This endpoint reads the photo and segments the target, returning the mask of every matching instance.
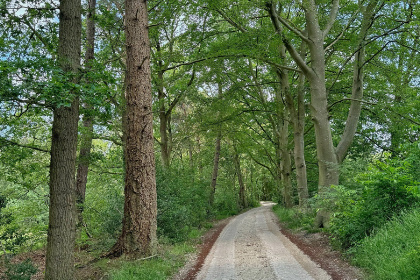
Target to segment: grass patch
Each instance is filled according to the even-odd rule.
[[[174,268],[172,264],[164,259],[160,258],[156,259],[148,260],[144,261],[140,261],[126,262],[122,263],[120,267],[110,273],[110,280],[124,280],[137,279],[152,280],[167,279],[172,273]]]
[[[173,244],[161,239],[157,256],[149,259],[129,261],[123,259],[111,260],[104,260],[97,263],[97,266],[103,270],[108,277],[105,279],[116,280],[135,280],[133,279],[154,280],[167,279],[178,271],[178,269],[184,265],[187,260],[186,255],[195,251],[194,242],[185,242]],[[193,236],[198,236],[199,232],[194,232]]]
[[[420,279],[420,208],[415,209],[405,213],[398,218],[393,219],[381,228],[372,236],[364,239],[358,246],[351,250],[355,264],[365,269],[370,274],[369,279],[382,280],[416,280]]]
[[[314,222],[314,216],[311,212],[297,208],[288,209],[278,205],[273,206],[273,210],[281,222],[285,224],[287,228],[295,231],[300,230],[312,231],[314,230],[313,226]]]

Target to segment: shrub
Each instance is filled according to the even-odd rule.
[[[420,273],[420,233],[418,229],[420,228],[420,208],[416,208],[409,211],[405,212],[399,217],[393,219],[371,236],[365,239],[352,249],[354,263],[366,269],[370,275],[370,279],[381,280],[393,279],[394,280],[418,280]]]
[[[411,208],[419,202],[417,188],[417,184],[407,171],[407,166],[397,167],[388,164],[377,162],[375,166],[368,172],[361,175],[358,179],[360,185],[359,189],[353,190],[349,190],[342,186],[334,187],[335,192],[333,195],[335,204],[334,213],[331,220],[331,226],[328,231],[333,234],[333,237],[336,244],[343,248],[348,248],[356,244],[365,237],[370,235],[374,229],[379,228],[394,216],[399,214],[402,210]]]
[[[32,275],[34,275],[38,270],[32,263],[30,259],[28,259],[24,261],[16,264],[8,263],[6,265],[7,270],[6,268],[5,275],[7,277],[2,279],[6,280],[30,280]]]
[[[177,170],[163,170],[158,167],[156,180],[157,182],[158,214],[157,218],[158,226],[158,235],[167,237],[174,241],[182,241],[187,239],[190,231],[194,228],[201,227],[206,218],[208,203],[208,185],[204,182],[194,178],[194,174],[190,174],[186,169],[181,172],[177,172]]]
[[[288,229],[295,229],[312,230],[314,221],[314,213],[305,209],[300,208],[296,208],[288,209],[281,206],[277,204],[273,208],[274,213],[276,214],[281,222],[286,224]]]

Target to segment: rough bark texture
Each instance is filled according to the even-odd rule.
[[[86,112],[83,117],[83,129],[81,132],[81,142],[79,154],[79,162],[77,170],[76,183],[76,196],[78,208],[78,222],[79,226],[83,224],[83,219],[82,215],[85,196],[89,164],[92,143],[93,129],[93,119],[89,112]],[[88,6],[87,19],[86,17],[87,25],[86,29],[87,43],[85,57],[86,69],[91,71],[91,64],[94,59],[95,28],[95,24],[94,20],[95,12],[96,0],[89,0]],[[93,109],[87,104],[83,104],[86,110]],[[92,82],[91,80],[86,82]]]
[[[151,78],[150,65],[150,44],[148,34],[148,24],[147,1],[131,0],[126,0],[125,5],[127,65],[126,114],[126,125],[125,180],[125,196],[123,225],[121,234],[116,244],[111,250],[109,255],[116,256],[125,255],[130,258],[135,258],[149,255],[154,252],[157,240],[156,233],[157,200],[156,196],[155,163],[153,142]]]
[[[78,100],[75,96],[70,107],[58,107],[54,109],[53,116],[50,171],[50,200],[49,223],[47,243],[46,263],[45,280],[74,280],[74,255],[76,215],[75,178],[79,105]],[[60,64],[64,72],[76,72],[80,65],[81,31],[81,0],[68,0],[60,1],[59,36],[58,56]]]

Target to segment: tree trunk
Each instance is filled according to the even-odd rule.
[[[292,195],[293,189],[291,178],[291,159],[288,146],[289,134],[289,113],[288,107],[283,105],[285,103],[282,96],[286,96],[290,95],[290,88],[288,71],[284,70],[278,70],[276,71],[280,86],[276,92],[276,102],[278,110],[277,114],[278,116],[276,133],[278,136],[279,146],[281,158],[281,163],[280,168],[283,187],[283,195],[286,209],[294,206]],[[287,64],[286,53],[286,49],[284,45],[280,45],[280,56],[283,63]]]
[[[76,196],[78,208],[78,228],[83,224],[83,218],[82,214],[83,210],[83,205],[85,200],[85,196],[87,180],[89,165],[93,134],[93,119],[90,112],[93,108],[87,104],[84,105],[86,111],[83,117],[83,129],[81,132],[81,143],[79,155],[79,162],[77,170],[76,183]],[[95,28],[94,18],[95,14],[96,0],[89,0],[88,6],[86,34],[87,39],[85,59],[86,69],[89,70],[92,68],[91,62],[92,63],[94,59]],[[89,80],[86,82],[94,82]]]
[[[304,135],[305,119],[304,96],[305,92],[304,89],[304,85],[305,77],[301,74],[299,77],[299,82],[297,96],[297,111],[293,110],[294,114],[292,117],[293,122],[294,138],[294,156],[296,171],[296,176],[299,199],[299,207],[306,207],[309,196],[307,182],[307,174],[305,157],[304,152]]]
[[[311,90],[311,103],[310,105],[312,120],[314,124],[319,172],[319,180],[318,184],[321,188],[321,192],[326,187],[333,185],[337,185],[339,181],[339,176],[338,161],[332,139],[331,126],[330,127],[327,99],[327,92],[325,82],[325,59],[323,43],[323,38],[319,38],[319,33],[322,32],[318,29],[312,28],[309,32],[309,37],[313,43],[309,45],[312,60],[311,63],[313,71],[308,77]]]
[[[163,167],[167,169],[170,165],[170,158],[171,150],[169,137],[168,133],[169,117],[168,115],[172,112],[167,112],[165,104],[165,96],[163,83],[164,79],[163,74],[164,76],[164,71],[162,70],[163,66],[163,62],[158,60],[158,64],[161,69],[158,73],[158,83],[157,87],[158,91],[159,109],[159,120],[160,138],[161,156]],[[157,47],[157,51],[160,52],[160,45],[158,41]]]
[[[363,91],[363,75],[364,77],[363,68],[364,64],[366,39],[369,30],[375,19],[375,15],[377,12],[378,0],[371,0],[367,6],[362,8],[363,17],[361,27],[358,37],[357,51],[355,55],[353,70],[353,78],[351,99],[352,99],[344,131],[339,144],[337,146],[336,152],[339,163],[342,163],[353,141],[358,125],[362,107]],[[383,6],[379,5],[379,9]]]
[[[221,145],[221,129],[219,129],[218,134],[216,138],[215,145],[215,151],[213,164],[213,168],[211,184],[210,189],[210,196],[209,203],[211,207],[212,205],[213,207],[216,188],[218,174]]]
[[[77,205],[78,227],[83,226],[83,217],[82,215],[84,208],[85,197],[89,165],[92,143],[93,127],[93,123],[92,118],[88,115],[83,117],[83,129],[81,133],[81,143],[79,155],[79,162],[77,170],[76,181],[76,199]]]
[[[70,280],[74,279],[74,256],[76,213],[75,180],[79,107],[78,99],[75,95],[70,107],[54,107],[53,114],[50,173],[50,199],[49,222],[47,245],[45,279],[50,280]],[[80,63],[81,33],[81,0],[62,1],[60,3],[59,34],[58,59],[63,71],[77,73]]]
[[[235,169],[237,174],[239,186],[239,201],[240,209],[246,209],[248,206],[246,196],[246,189],[240,164],[240,160],[238,152],[235,146],[234,148],[234,161]]]
[[[130,258],[144,257],[153,253],[157,242],[156,231],[157,202],[156,191],[153,125],[150,61],[150,44],[148,34],[148,24],[147,1],[126,0],[125,4],[127,67],[126,115],[126,141],[125,164],[126,168],[125,177],[125,187],[124,191],[125,197],[122,232],[117,242],[108,255],[117,257],[123,254]]]
[[[289,113],[293,123],[294,137],[294,156],[296,169],[296,173],[299,197],[299,205],[302,206],[306,204],[306,201],[309,196],[308,191],[307,182],[306,165],[304,155],[304,131],[305,119],[304,96],[304,75],[300,73],[297,100],[297,110],[295,107],[293,98],[288,89],[288,86],[284,88],[285,102],[288,108]],[[280,11],[277,12],[274,2],[266,1],[266,7],[271,19],[273,25],[275,29],[280,36],[283,36],[283,26],[279,19],[278,15]],[[303,63],[296,63],[302,68],[304,61],[303,56],[305,43],[303,40],[301,45],[300,60],[297,57],[298,54],[292,51],[292,47],[286,42],[280,46],[280,55],[283,61],[286,62],[286,48],[292,54],[296,54],[293,58],[296,62],[300,61]],[[277,70],[277,74],[281,82],[283,79],[282,86],[288,85],[288,81],[285,80],[285,70]]]
[[[291,179],[291,157],[289,151],[287,147],[288,139],[288,125],[286,120],[281,129],[281,144],[282,146],[280,150],[281,152],[281,179],[282,179],[285,207],[288,208],[292,208],[294,204],[293,199],[293,187]]]

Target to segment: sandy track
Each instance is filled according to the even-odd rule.
[[[236,217],[225,227],[207,257],[203,266],[196,279],[201,280],[224,280],[237,279],[250,280],[257,279],[310,280],[314,279],[318,280],[331,279],[326,272],[321,269],[314,263],[283,235],[282,235],[276,222],[276,218],[271,210],[273,204],[265,203],[261,207],[253,209]]]

